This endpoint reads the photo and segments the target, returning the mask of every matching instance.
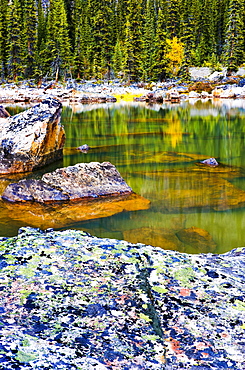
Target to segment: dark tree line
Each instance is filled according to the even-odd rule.
[[[184,79],[188,79],[188,70],[190,66],[209,66],[215,68],[225,66],[234,71],[244,63],[245,41],[245,0],[0,0],[0,70],[2,80],[17,81],[21,79],[64,78],[100,79],[118,77],[133,81],[144,80],[162,80],[167,77],[180,76]]]

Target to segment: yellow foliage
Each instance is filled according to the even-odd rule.
[[[180,69],[184,56],[184,44],[180,41],[179,41],[177,37],[172,38],[174,39],[167,39],[166,41],[167,45],[167,49],[166,58],[168,61],[168,68],[169,72],[171,72],[173,76],[177,75]]]

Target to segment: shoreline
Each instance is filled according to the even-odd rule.
[[[245,99],[245,79],[241,78],[232,78],[223,80],[211,81],[206,80],[200,81],[193,81],[188,84],[176,81],[152,83],[147,84],[142,82],[128,85],[119,81],[102,82],[86,81],[80,83],[76,82],[63,84],[54,82],[38,88],[33,84],[27,82],[19,84],[10,84],[0,85],[0,104],[29,103],[37,103],[45,99],[49,96],[59,99],[63,103],[74,104],[72,103],[91,104],[97,103],[132,102],[163,103],[168,102],[177,103],[182,101],[200,99],[204,100],[227,99]]]

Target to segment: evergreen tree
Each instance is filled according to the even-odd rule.
[[[179,0],[169,0],[168,5],[168,10],[167,27],[168,37],[171,39],[175,37],[179,37],[180,25],[180,7]]]
[[[227,17],[227,22],[225,35],[224,56],[225,63],[230,71],[236,70],[239,65],[243,63],[244,59],[244,24],[243,20],[244,14],[244,7],[241,1],[237,0],[230,0],[229,5]]]
[[[65,8],[63,0],[50,0],[50,5],[48,14],[47,27],[47,38],[45,47],[42,58],[43,66],[47,72],[50,72],[57,77],[60,73],[64,75],[70,68],[72,64],[71,50],[71,46],[69,38],[68,30],[68,26]]]
[[[152,79],[153,69],[153,65],[154,61],[153,57],[155,45],[155,14],[154,5],[153,1],[149,0],[148,0],[146,5],[144,25],[143,26],[142,51],[142,72],[143,70],[142,76],[144,81],[148,79]]]
[[[77,78],[90,78],[92,73],[92,63],[94,39],[93,38],[92,27],[89,20],[89,16],[88,7],[85,5],[83,0],[76,0],[75,5],[75,45],[74,49],[75,55],[75,74]]]
[[[156,33],[155,42],[155,46],[153,56],[154,63],[153,66],[153,79],[158,80],[162,81],[166,78],[167,74],[167,68],[166,51],[167,47],[166,40],[167,36],[166,27],[166,2],[165,0],[161,0],[160,7],[158,13]]]
[[[225,26],[227,22],[227,12],[228,4],[227,0],[216,0],[215,3],[215,8],[216,6],[215,13],[216,16],[215,19],[216,28],[215,33],[217,59],[218,57],[219,59],[223,51],[223,46],[225,42]]]
[[[8,4],[8,0],[1,0],[0,5],[0,76],[1,76],[3,80],[7,75],[7,63],[8,51],[7,53],[8,47],[7,42],[8,38],[8,34],[7,23],[8,25],[7,16]]]
[[[7,23],[8,39],[8,54],[7,59],[8,76],[15,81],[23,77],[24,67],[25,69],[24,58],[24,43],[23,30],[24,28],[22,14],[23,16],[22,9],[22,5],[20,0],[13,0],[8,6],[8,12],[7,17],[8,25]]]
[[[200,19],[199,30],[200,28],[200,36],[198,44],[197,51],[199,58],[199,64],[202,65],[205,61],[209,61],[215,51],[215,9],[213,0],[203,0],[200,4],[202,8],[202,16]]]
[[[25,66],[26,64],[25,77],[29,78],[33,77],[35,66],[36,60],[35,60],[37,44],[37,15],[36,0],[25,0],[24,9],[24,35],[23,35],[25,43]]]
[[[76,0],[64,0],[64,4],[66,13],[67,23],[69,39],[73,50],[74,50],[75,40],[75,36],[76,18],[75,10],[76,4]]]
[[[127,11],[127,1],[123,0],[117,0],[115,4],[115,22],[116,40],[118,40],[123,41],[125,38],[125,30],[126,30],[125,26],[125,22]]]
[[[92,18],[93,40],[94,38],[93,49],[93,71],[94,77],[99,78],[103,78],[106,74],[110,79],[111,61],[113,52],[114,38],[115,36],[113,32],[114,28],[114,23],[113,19],[114,15],[112,11],[110,0],[94,1],[91,0],[90,6],[94,4],[94,9],[96,9]]]
[[[34,74],[34,78],[38,78],[38,82],[41,83],[43,77],[47,72],[49,69],[49,64],[47,64],[46,51],[47,27],[47,18],[44,11],[42,4],[42,0],[38,0],[37,19],[38,19],[37,30],[37,40],[35,60],[36,62],[36,66]]]
[[[121,40],[119,39],[118,39],[114,48],[114,52],[112,58],[112,66],[114,74],[117,77],[121,77],[123,69],[124,63],[123,57],[124,55],[123,45]]]
[[[184,44],[184,57],[182,65],[180,71],[182,81],[187,81],[190,79],[189,68],[195,60],[195,30],[196,32],[195,25],[195,20],[192,11],[193,2],[189,0],[185,0],[183,3],[183,7],[181,25],[181,40]]]
[[[141,60],[142,42],[142,4],[140,0],[128,0],[127,3],[126,31],[125,38],[125,54],[124,71],[126,76],[128,80],[138,81],[141,75],[141,68],[142,64]]]

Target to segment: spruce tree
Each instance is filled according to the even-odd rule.
[[[74,68],[75,76],[80,79],[81,78],[90,78],[92,73],[92,69],[93,49],[94,41],[91,23],[90,22],[91,17],[90,16],[88,7],[83,0],[76,0],[75,5],[75,42],[74,49],[75,57]]]
[[[139,0],[127,0],[127,13],[126,22],[125,45],[125,57],[124,68],[125,76],[128,80],[137,81],[140,79],[142,62],[141,60],[142,42],[142,2]]]
[[[22,13],[22,5],[20,0],[14,0],[8,5],[7,24],[8,38],[7,43],[8,41],[8,49],[7,62],[8,76],[15,81],[23,77],[23,73],[25,68],[24,47],[24,43],[23,30],[24,29]]]
[[[200,36],[197,48],[197,52],[199,57],[199,64],[202,65],[205,61],[209,61],[216,49],[215,38],[215,14],[216,9],[215,9],[213,0],[202,0],[200,4],[202,8],[202,16],[200,19],[199,29],[200,31]]]
[[[244,37],[243,39],[244,33],[244,7],[240,0],[229,0],[229,6],[227,16],[227,21],[225,35],[224,56],[224,60],[226,65],[230,71],[235,71],[239,65],[243,64],[244,58]]]
[[[111,5],[109,0],[105,0],[99,1],[91,1],[90,6],[94,3],[94,9],[96,9],[92,18],[92,29],[94,42],[93,45],[93,74],[95,78],[103,78],[106,74],[110,79],[111,67],[111,60],[113,52],[114,38],[115,36],[113,32],[114,28],[114,21],[113,19],[114,15],[112,11]]]
[[[155,10],[153,5],[154,5],[153,1],[149,0],[148,0],[146,6],[145,12],[143,29],[142,46],[142,77],[144,81],[148,79],[152,79],[154,59],[153,60],[154,55],[155,41]]]
[[[227,12],[227,1],[225,0],[216,0],[214,1],[215,13],[215,55],[216,55],[218,59],[221,55],[223,50],[223,46],[225,41],[225,28]]]
[[[112,58],[112,67],[115,77],[122,77],[122,73],[124,64],[123,56],[124,58],[124,47],[122,41],[119,39],[118,39],[114,48],[114,50]]]
[[[171,39],[175,37],[179,37],[180,25],[180,5],[179,0],[169,0],[168,5],[168,10],[167,27],[168,37]]]
[[[50,5],[48,14],[47,25],[47,37],[43,58],[43,62],[48,72],[49,72],[54,76],[62,75],[65,76],[67,71],[69,71],[72,64],[71,50],[71,46],[69,38],[68,29],[68,25],[67,21],[66,12],[63,0],[50,0]]]
[[[160,5],[160,7],[158,11],[157,24],[156,30],[155,45],[153,56],[154,63],[153,64],[153,79],[163,81],[167,76],[167,69],[166,50],[167,46],[166,41],[167,36],[166,25],[166,2],[165,0],[161,0]]]
[[[125,22],[127,11],[127,1],[123,0],[117,0],[115,4],[115,22],[116,40],[118,40],[123,41],[125,38],[125,30],[126,30],[125,26]]]
[[[8,51],[7,53],[8,47],[8,29],[7,27],[8,23],[7,16],[8,4],[8,0],[1,0],[0,5],[0,75],[2,79],[6,78],[7,74],[7,63]]]
[[[33,77],[36,65],[36,60],[35,60],[37,48],[37,15],[36,0],[25,0],[24,9],[24,34],[23,34],[25,45],[25,63],[26,67],[25,72],[25,77],[29,78]]]
[[[183,81],[187,81],[190,79],[189,68],[193,63],[195,59],[195,22],[194,15],[192,12],[192,8],[193,2],[190,0],[185,0],[183,3],[182,17],[181,22],[181,40],[184,44],[184,57],[180,71],[181,78]]]

